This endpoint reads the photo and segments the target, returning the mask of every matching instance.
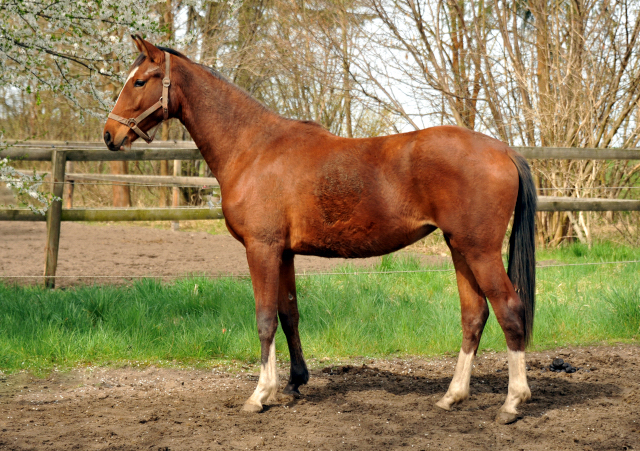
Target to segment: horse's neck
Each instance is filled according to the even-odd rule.
[[[261,150],[252,144],[264,132],[265,126],[269,127],[286,120],[269,111],[256,101],[248,97],[244,92],[227,82],[216,78],[212,75],[204,74],[201,80],[194,81],[182,89],[181,110],[181,119],[214,174],[221,182],[227,173],[231,162],[237,159],[243,153],[250,150],[256,152]]]

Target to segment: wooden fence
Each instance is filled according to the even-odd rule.
[[[65,180],[87,178],[124,182],[171,184],[215,185],[215,179],[210,178],[130,175],[65,174],[66,161],[124,161],[147,160],[201,160],[201,154],[192,142],[157,142],[150,146],[137,143],[130,150],[118,152],[107,151],[103,143],[37,142],[17,143],[0,153],[0,158],[7,157],[14,160],[39,161],[52,161],[51,181],[53,194],[62,200]],[[48,287],[54,287],[58,253],[61,221],[110,221],[195,220],[224,218],[220,206],[210,208],[202,207],[176,208],[63,209],[61,201],[54,201],[45,216],[23,209],[0,209],[0,220],[25,221],[47,221],[47,240],[45,256],[44,284]],[[577,198],[538,196],[538,211],[640,211],[640,200]],[[640,149],[590,149],[513,147],[529,159],[561,159],[640,160]]]

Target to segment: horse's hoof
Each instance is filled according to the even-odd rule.
[[[252,402],[246,401],[248,402],[245,402],[242,408],[242,411],[246,413],[259,413],[263,411],[263,409],[262,405],[259,405]]]
[[[516,413],[502,412],[502,411],[497,414],[496,419],[495,418],[496,423],[505,425],[513,423],[522,418],[522,415]]]
[[[446,411],[451,411],[451,408],[452,404],[445,401],[444,398],[443,398],[435,404],[437,407]]]
[[[298,398],[302,397],[301,393],[299,391],[298,387],[297,387],[293,385],[287,385],[283,390],[283,394],[285,395],[292,396],[296,398]]]

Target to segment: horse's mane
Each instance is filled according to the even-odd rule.
[[[217,79],[222,81],[244,94],[249,99],[271,113],[275,114],[287,120],[298,122],[318,127],[324,130],[323,126],[316,122],[311,120],[300,120],[283,117],[268,108],[244,89],[236,85],[219,72],[211,67],[201,64],[195,62],[182,53],[174,49],[160,46],[157,46],[157,48],[168,53],[188,61],[202,68]],[[132,69],[142,64],[146,57],[144,53],[140,53],[134,62],[131,68]]]
[[[241,88],[234,84],[219,72],[212,68],[195,62],[182,53],[174,49],[161,46],[157,46],[157,48],[168,53],[188,61],[204,69],[216,78],[226,82],[230,84],[244,92],[251,97],[248,93]],[[130,69],[132,70],[142,64],[146,57],[144,53],[140,53],[134,61]]]
[[[160,46],[157,46],[157,48],[163,51],[165,51],[173,55],[183,58],[188,59],[185,55],[178,51],[174,49]]]

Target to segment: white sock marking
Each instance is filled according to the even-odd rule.
[[[523,351],[516,351],[508,350],[509,382],[507,399],[500,410],[509,413],[517,413],[516,407],[523,402],[527,401],[531,396],[530,390],[527,382],[525,354]]]
[[[436,404],[441,407],[448,410],[454,404],[466,399],[469,395],[469,391],[470,379],[473,365],[474,353],[466,353],[461,349],[455,369],[454,375],[447,392],[441,400]]]
[[[276,354],[275,351],[275,336],[269,348],[269,355],[266,365],[262,363],[258,384],[254,392],[248,401],[248,402],[258,405],[262,405],[271,395],[275,395],[277,388]]]

